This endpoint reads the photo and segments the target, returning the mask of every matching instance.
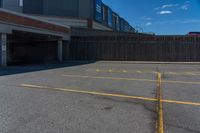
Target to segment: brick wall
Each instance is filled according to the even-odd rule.
[[[0,11],[0,21],[3,21],[9,23],[18,24],[20,25],[33,27],[38,28],[54,31],[68,33],[70,32],[70,29],[65,27],[60,26],[49,23],[48,23],[41,21],[25,17],[21,16],[6,12],[2,11]]]

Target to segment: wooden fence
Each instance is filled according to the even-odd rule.
[[[161,36],[145,35],[141,35],[133,34],[135,35],[103,36],[92,36],[72,37],[72,39],[65,49],[66,50],[65,59],[76,60],[93,60],[116,61],[174,61],[180,62],[184,61],[187,62],[196,61],[200,61],[200,37],[176,36]]]

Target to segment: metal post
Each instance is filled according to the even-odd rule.
[[[7,65],[7,34],[0,34],[0,67],[6,67]]]
[[[57,57],[58,61],[62,62],[63,60],[63,43],[62,39],[59,39],[57,42]]]

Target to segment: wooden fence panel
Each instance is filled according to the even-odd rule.
[[[143,36],[135,35],[133,36],[105,36],[77,37],[73,37],[68,47],[66,47],[70,49],[67,52],[70,60],[97,60],[120,61],[180,61],[200,61],[200,37],[174,36]]]

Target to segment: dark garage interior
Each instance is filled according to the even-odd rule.
[[[7,46],[8,52],[8,64],[12,65],[17,64],[27,64],[51,62],[53,62],[57,60],[57,40],[59,39],[58,37],[45,35],[40,34],[36,34],[25,32],[14,31],[12,35],[8,35],[8,48]]]

